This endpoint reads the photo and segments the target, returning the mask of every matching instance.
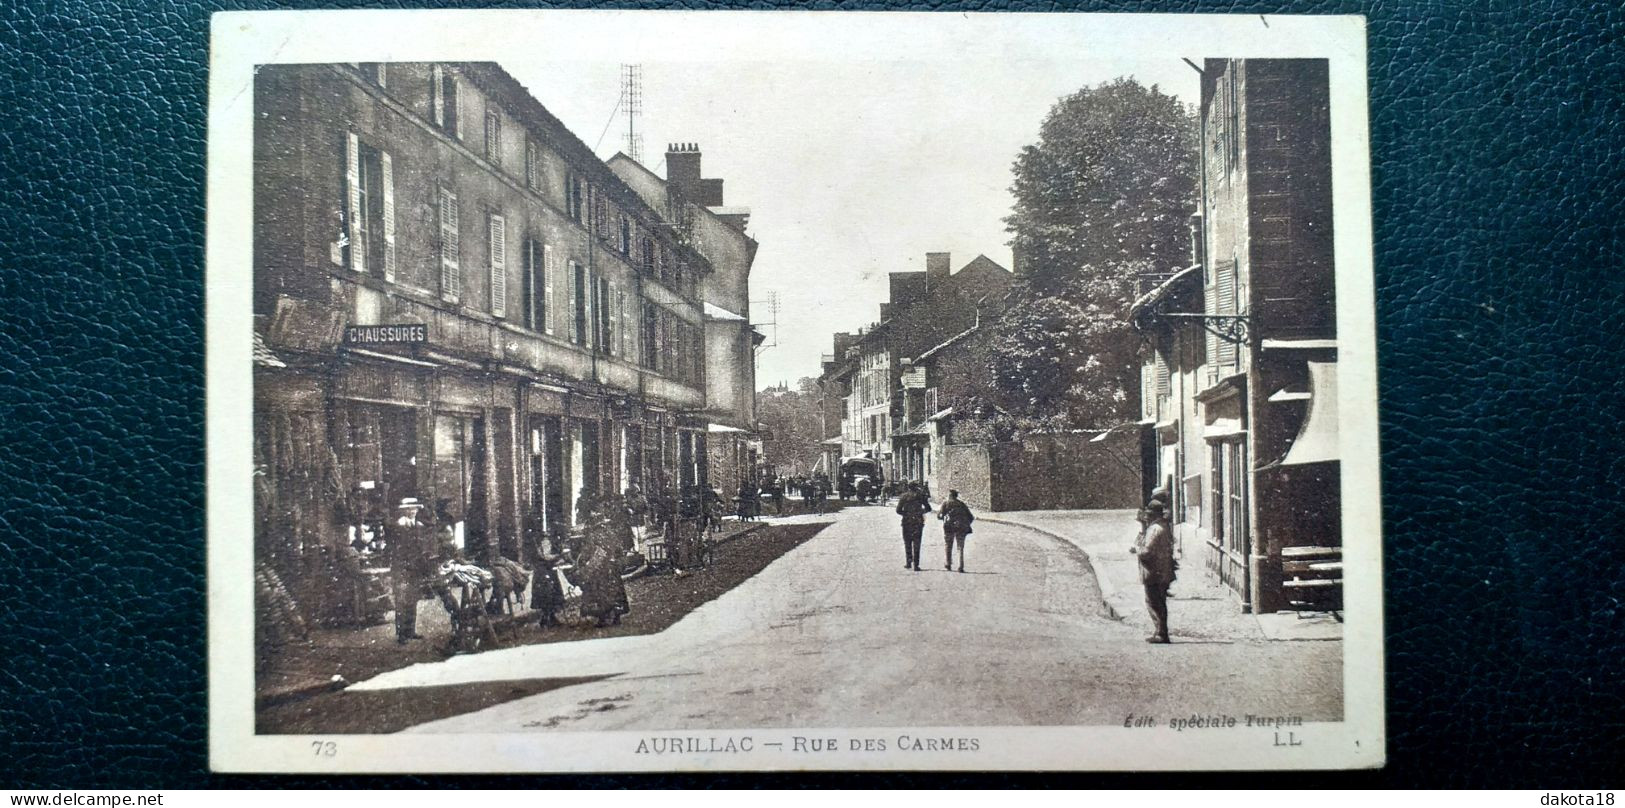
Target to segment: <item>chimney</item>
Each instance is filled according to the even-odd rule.
[[[701,180],[701,154],[696,143],[675,143],[669,145],[665,156],[668,185],[674,194],[683,198],[696,201],[700,192]]]
[[[929,291],[937,288],[948,280],[951,272],[950,263],[950,252],[927,252],[926,257],[927,287]]]

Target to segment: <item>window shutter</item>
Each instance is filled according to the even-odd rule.
[[[1237,315],[1236,262],[1233,260],[1220,265],[1216,274],[1215,304],[1220,315]],[[1236,344],[1230,341],[1216,338],[1219,364],[1233,364],[1237,357]]]
[[[460,138],[458,86],[454,75],[448,73],[444,76],[442,93],[444,105],[444,125],[453,137]]]
[[[348,208],[348,219],[346,231],[351,269],[358,272],[365,272],[366,251],[363,236],[363,224],[361,214],[361,187],[359,145],[358,136],[353,132],[348,132],[346,142],[346,169]]]
[[[506,316],[506,308],[507,290],[505,217],[493,214],[489,218],[491,311],[493,316],[501,318]]]
[[[576,281],[577,277],[576,263],[572,260],[567,263],[567,277],[565,281],[569,289],[568,328],[569,338],[572,343],[580,343],[579,337],[581,330],[579,323],[578,311],[580,290]]]
[[[394,282],[396,273],[396,233],[392,157],[386,152],[380,152],[382,173],[383,219],[382,225],[384,242],[383,265],[384,280]]]
[[[442,187],[440,195],[441,241],[441,295],[451,301],[458,301],[460,294],[460,269],[459,265],[460,241],[458,222],[459,211],[456,195]]]
[[[1155,357],[1156,391],[1159,398],[1168,396],[1170,392],[1170,369],[1165,355],[1159,351]]]
[[[445,123],[444,86],[444,74],[442,66],[436,64],[431,67],[431,110],[432,118],[437,126],[444,127]]]
[[[538,149],[534,141],[526,140],[526,174],[527,186],[533,190],[540,187],[540,170]]]
[[[554,295],[554,279],[557,273],[556,260],[552,247],[544,244],[542,248],[543,256],[544,303],[543,312],[544,329],[546,334],[553,335],[560,307],[556,303],[557,299]]]

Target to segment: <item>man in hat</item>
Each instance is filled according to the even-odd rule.
[[[1159,499],[1151,499],[1144,508],[1146,524],[1131,552],[1138,557],[1140,576],[1145,590],[1146,604],[1154,625],[1154,634],[1147,638],[1147,642],[1164,644],[1169,643],[1167,601],[1168,591],[1175,578],[1172,537],[1166,514],[1166,506]]]
[[[922,493],[918,484],[910,482],[906,491],[900,498],[895,512],[902,516],[902,529],[905,548],[905,567],[919,572],[919,566],[925,514],[932,512],[931,504]]]
[[[398,506],[398,517],[386,525],[387,545],[389,549],[395,613],[396,641],[401,644],[421,637],[416,630],[417,605],[423,594],[426,581],[433,573],[433,544],[432,527],[420,519],[424,504],[415,497],[402,498]]]
[[[955,544],[957,543],[959,551],[959,572],[965,572],[964,564],[965,542],[967,535],[973,532],[971,526],[974,516],[968,506],[959,499],[959,491],[950,488],[948,499],[944,503],[938,515],[939,520],[944,521],[944,535],[946,551],[945,570],[952,570]]]

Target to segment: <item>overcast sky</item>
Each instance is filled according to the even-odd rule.
[[[778,295],[777,327],[761,325],[769,339],[758,360],[759,388],[818,374],[820,355],[830,351],[833,332],[852,331],[875,320],[886,295],[886,273],[924,269],[925,252],[949,251],[955,271],[981,253],[1009,268],[1011,257],[1002,220],[1010,210],[1011,163],[1022,146],[1035,142],[1043,117],[1059,97],[1125,74],[1194,103],[1197,74],[1177,58],[1090,60],[1023,59],[1020,54],[964,58],[946,50],[942,59],[905,61],[643,62],[643,163],[664,176],[664,153],[668,142],[698,142],[706,176],[725,179],[725,203],[752,208],[749,231],[761,244],[751,278],[754,323],[769,323],[768,295]],[[616,110],[620,80],[619,62],[504,60],[502,64],[599,155],[606,158],[625,148],[626,117]]]

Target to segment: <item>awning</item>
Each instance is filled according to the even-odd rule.
[[[828,446],[841,446],[844,442],[844,438],[840,436],[836,436],[834,437],[828,438],[821,441],[821,445]]]
[[[952,415],[954,411],[952,407],[941,410],[925,419],[928,422],[933,421],[937,421]]]
[[[721,424],[713,423],[707,424],[707,432],[714,433],[745,433],[747,430]]]
[[[747,318],[741,315],[709,302],[703,302],[703,308],[704,314],[708,319],[731,321],[743,321]]]
[[[1296,465],[1339,460],[1337,385],[1336,362],[1309,362],[1311,396],[1307,416],[1299,432],[1281,465]]]
[[[1206,425],[1203,432],[1204,439],[1210,440],[1227,438],[1247,434],[1240,418],[1218,418]]]
[[[253,332],[252,352],[253,364],[260,367],[283,368],[288,366],[270,350],[262,336],[257,330]]]

